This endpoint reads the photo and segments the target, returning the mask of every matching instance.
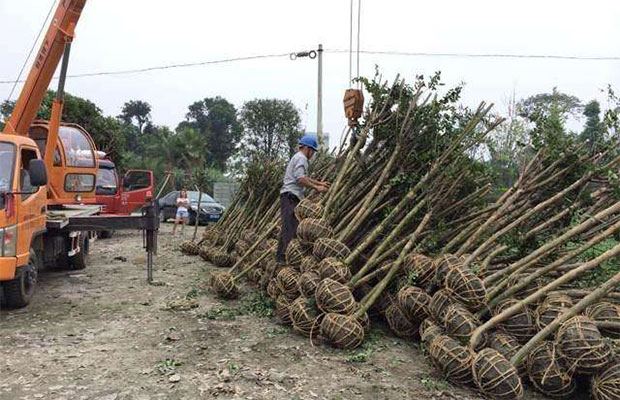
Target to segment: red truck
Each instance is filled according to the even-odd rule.
[[[128,170],[121,180],[114,164],[111,160],[99,158],[98,162],[98,169],[96,181],[96,200],[98,204],[102,205],[102,214],[115,215],[130,215],[135,212],[139,211],[153,200],[154,182],[154,175],[152,171],[148,170]],[[100,237],[107,238],[111,237],[113,231],[102,231]]]

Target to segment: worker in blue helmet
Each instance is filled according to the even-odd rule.
[[[293,156],[289,162],[284,175],[282,187],[280,193],[281,229],[276,258],[277,262],[284,263],[286,249],[290,241],[295,237],[298,224],[294,211],[295,207],[304,197],[306,188],[315,190],[320,193],[325,192],[329,189],[330,183],[325,181],[318,181],[309,177],[308,173],[309,161],[318,150],[318,144],[316,139],[312,136],[306,135],[301,138],[299,142],[299,151]]]

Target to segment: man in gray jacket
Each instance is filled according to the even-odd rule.
[[[295,237],[298,224],[294,211],[295,207],[305,196],[305,188],[313,189],[319,192],[326,192],[329,188],[330,182],[321,182],[313,179],[308,176],[308,162],[318,150],[317,140],[313,136],[306,135],[301,138],[299,142],[299,151],[291,158],[286,169],[280,194],[281,224],[281,229],[276,257],[278,263],[285,263],[285,253],[289,242]]]

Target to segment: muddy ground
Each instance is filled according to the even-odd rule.
[[[99,399],[104,400],[236,398],[249,399],[480,399],[477,394],[452,387],[432,371],[418,345],[395,338],[382,328],[375,328],[363,348],[352,352],[338,351],[320,343],[315,345],[272,320],[267,302],[252,288],[246,288],[244,297],[238,301],[223,303],[209,293],[205,286],[207,275],[215,268],[196,257],[183,256],[176,248],[183,238],[170,236],[170,224],[165,224],[160,235],[160,251],[156,259],[155,279],[163,286],[146,285],[146,257],[141,247],[141,235],[137,233],[117,233],[112,239],[98,240],[91,249],[90,266],[84,271],[62,271],[48,270],[41,273],[39,291],[30,307],[18,310],[0,310],[0,399]]]

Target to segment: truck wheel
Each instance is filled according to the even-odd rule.
[[[109,239],[113,237],[114,231],[103,231],[100,233],[100,237],[103,239]]]
[[[27,266],[19,269],[16,273],[16,279],[3,283],[3,288],[6,305],[11,308],[21,308],[27,306],[34,294],[38,280],[39,260],[37,255],[34,249],[30,249],[29,260]]]
[[[74,270],[80,270],[85,269],[88,263],[89,257],[89,241],[87,232],[82,232],[80,236],[79,241],[80,252],[79,252],[73,256],[69,257],[69,269]]]

